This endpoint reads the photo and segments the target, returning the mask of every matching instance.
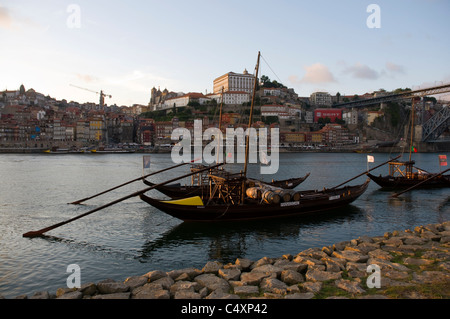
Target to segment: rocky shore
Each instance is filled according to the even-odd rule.
[[[108,279],[97,283],[84,283],[79,289],[59,288],[54,295],[46,291],[38,292],[31,296],[23,295],[14,299],[308,299],[353,298],[364,299],[370,298],[381,299],[450,299],[450,221],[442,223],[418,226],[412,230],[396,231],[376,237],[361,236],[355,239],[320,248],[311,248],[294,255],[286,255],[276,258],[265,257],[255,261],[239,258],[232,264],[222,264],[216,261],[210,261],[201,269],[191,268],[169,271],[153,270],[141,276],[130,277],[121,282]]]

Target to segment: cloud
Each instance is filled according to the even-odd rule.
[[[93,82],[98,81],[98,78],[94,76],[87,74],[81,74],[77,73],[76,75],[77,79],[78,79],[84,82],[89,83]]]
[[[386,62],[386,66],[387,70],[393,73],[405,74],[406,73],[404,67],[400,65],[396,65],[396,64],[390,62]]]
[[[346,68],[344,72],[351,74],[354,78],[363,79],[367,79],[374,80],[379,78],[380,74],[366,65],[365,65],[358,62],[354,65]]]
[[[294,84],[303,83],[312,83],[310,84],[337,82],[333,75],[328,68],[328,67],[320,63],[316,63],[309,66],[306,66],[305,69],[306,72],[303,78],[300,81],[297,76],[293,75],[289,76],[289,80]]]
[[[0,28],[10,29],[12,26],[12,21],[10,13],[8,9],[4,7],[0,6]]]
[[[6,7],[0,5],[0,29],[4,29],[9,30],[15,32],[19,31],[26,32],[45,32],[49,29],[49,25],[43,25],[38,22],[34,19],[24,16]]]

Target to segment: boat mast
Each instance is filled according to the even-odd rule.
[[[249,120],[249,123],[246,136],[246,143],[245,158],[243,176],[242,182],[241,197],[241,204],[243,204],[244,203],[246,187],[246,179],[248,163],[249,153],[250,127],[251,129],[252,123],[253,111],[256,93],[257,87],[258,75],[260,59],[260,52],[258,52],[258,56],[257,61],[255,75],[255,81],[253,90],[253,94],[251,104]]]
[[[224,88],[222,85],[221,96],[221,102],[219,112],[219,131],[222,132],[222,112],[224,96]],[[219,137],[218,140],[217,154],[216,159],[216,163],[220,162],[219,161],[220,155],[220,143],[222,138]],[[222,153],[223,155],[223,152]]]
[[[253,110],[254,106],[255,99],[257,87],[258,75],[260,59],[260,52],[258,52],[258,56],[255,75],[255,80],[252,99],[250,112],[248,128],[246,136],[246,144],[245,159],[243,176],[246,177],[248,164],[249,152],[249,147],[250,129],[252,125]]]

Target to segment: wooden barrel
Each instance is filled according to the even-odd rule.
[[[270,191],[265,191],[262,195],[263,200],[267,203],[270,204],[279,204],[281,200],[281,196],[274,192],[269,190]]]
[[[294,201],[299,201],[301,197],[301,196],[300,192],[293,190],[289,190],[289,192],[291,196],[291,200]]]
[[[290,192],[289,192],[285,190],[280,188],[281,189],[277,189],[273,191],[277,194],[278,194],[283,202],[289,202],[291,200],[291,196]]]
[[[260,199],[262,195],[262,192],[260,188],[256,187],[250,187],[252,188],[247,188],[246,193],[246,194],[249,198],[256,199]]]

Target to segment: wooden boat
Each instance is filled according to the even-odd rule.
[[[138,194],[142,200],[167,214],[184,221],[210,222],[221,221],[236,221],[275,218],[316,213],[326,211],[350,204],[365,192],[371,179],[360,185],[337,188],[325,189],[321,191],[313,190],[297,192],[285,189],[247,178],[247,172],[249,153],[249,135],[246,134],[246,151],[243,171],[239,173],[231,173],[225,170],[216,169],[208,171],[206,175],[198,175],[198,185],[204,185],[201,191],[208,192],[203,199],[199,196],[186,196],[182,198],[167,200],[155,199],[142,193]],[[255,80],[248,127],[251,127],[257,81]],[[259,53],[255,79],[258,78],[260,55]]]
[[[377,184],[383,188],[397,189],[408,188],[441,188],[450,187],[450,175],[434,174],[425,171],[415,167],[415,162],[412,158],[414,135],[414,129],[411,129],[410,141],[409,160],[407,161],[393,161],[389,162],[389,171],[388,175],[382,176],[376,176],[367,172],[367,176]],[[411,117],[411,128],[414,128],[414,105],[415,99],[414,96],[412,100]]]
[[[270,204],[257,199],[246,199],[243,204],[234,204],[231,202],[220,202],[221,198],[204,203],[202,199],[198,196],[191,197],[180,200],[161,200],[152,198],[144,194],[140,194],[140,198],[144,201],[167,214],[184,221],[209,222],[229,221],[252,220],[316,214],[327,211],[350,204],[365,192],[371,179],[367,179],[365,183],[355,186],[347,186],[337,189],[327,189],[320,191],[300,191],[300,200],[296,201],[282,202]]]
[[[203,198],[209,194],[208,185],[188,185],[182,186],[180,182],[175,184],[165,185],[156,187],[157,190],[173,199],[185,197],[190,196],[200,196]],[[302,177],[294,178],[283,180],[272,180],[272,182],[268,182],[265,184],[275,187],[279,187],[285,189],[293,189],[299,185],[303,182],[309,177],[310,173],[309,173]],[[145,179],[144,178],[143,183],[149,186],[157,185]]]
[[[389,174],[384,176],[376,176],[369,173],[366,175],[382,188],[390,188],[394,189],[405,188],[409,188],[418,185],[418,188],[441,188],[450,187],[450,175],[445,175],[433,176],[435,175],[420,170],[420,169],[415,172],[413,170],[415,162],[414,161],[398,162],[394,161],[389,163]]]

